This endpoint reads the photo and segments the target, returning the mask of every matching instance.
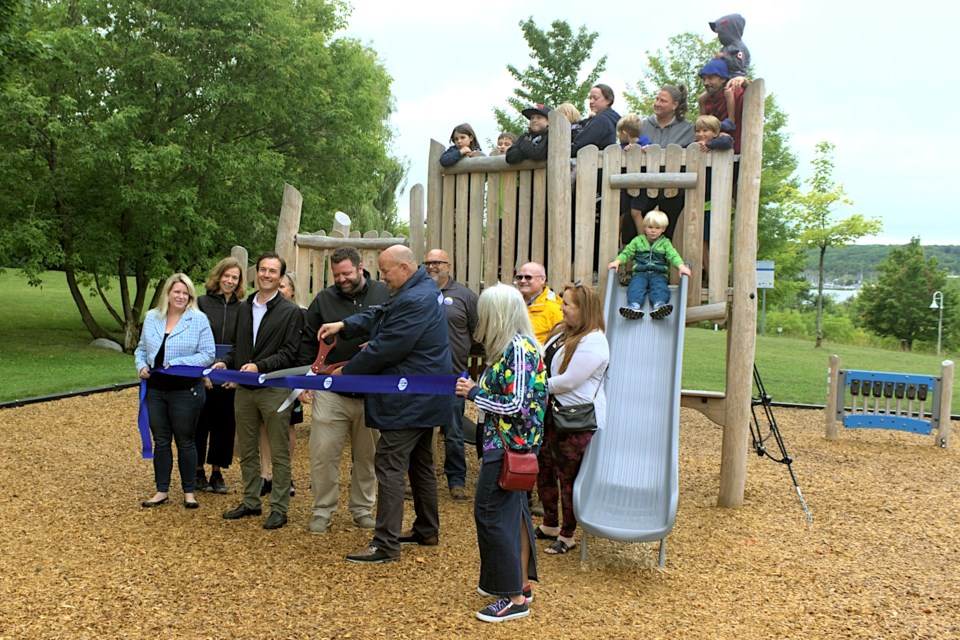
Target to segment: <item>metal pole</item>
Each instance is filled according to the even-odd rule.
[[[762,289],[762,302],[761,325],[761,336],[765,336],[765,319],[766,297],[766,289]]]
[[[934,291],[933,298],[930,308],[939,310],[938,329],[937,356],[941,355],[942,337],[942,327],[943,309],[944,305],[943,300],[943,295],[941,291]]]
[[[943,308],[942,295],[941,296],[941,302],[939,311],[938,330],[938,336],[937,351],[938,357],[941,353],[942,327],[943,312]]]

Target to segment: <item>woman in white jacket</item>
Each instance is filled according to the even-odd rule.
[[[548,372],[548,389],[551,403],[567,406],[594,403],[598,429],[605,424],[606,402],[603,386],[603,378],[609,362],[609,346],[605,335],[601,301],[595,289],[578,283],[565,287],[562,306],[563,320],[552,329],[544,348],[544,357]],[[592,437],[593,431],[558,432],[548,409],[544,429],[544,442],[540,452],[540,468],[537,485],[544,512],[543,524],[535,530],[536,538],[554,540],[544,551],[548,554],[563,554],[576,546],[573,536],[577,524],[572,505],[573,486],[581,464],[584,452]],[[562,527],[558,512],[558,501],[562,508]]]
[[[204,384],[201,377],[194,378],[162,374],[162,370],[173,365],[207,366],[215,361],[215,345],[208,317],[198,309],[195,288],[188,275],[177,273],[166,281],[156,309],[149,311],[144,322],[138,347],[135,351],[136,367],[146,386],[145,402],[154,442],[154,469],[156,492],[152,499],[140,503],[145,509],[167,503],[173,463],[171,443],[176,442],[179,468],[185,508],[194,509],[200,507],[195,497],[197,454],[195,443],[195,432],[198,418],[205,401]]]

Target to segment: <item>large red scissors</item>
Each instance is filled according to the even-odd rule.
[[[330,342],[320,340],[316,359],[311,365],[278,370],[259,377],[261,382],[268,379],[296,375],[314,376],[319,375],[330,375],[337,369],[347,363],[346,361],[334,363],[327,363],[326,358],[335,347],[337,343],[337,338],[335,335],[330,338]],[[280,406],[277,411],[278,413],[283,411],[295,402],[304,389],[294,389]]]

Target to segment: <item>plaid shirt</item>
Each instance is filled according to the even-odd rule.
[[[187,309],[167,338],[165,349],[165,362],[159,364],[205,366],[213,363],[215,358],[215,345],[211,328],[207,316],[200,311]],[[151,367],[163,341],[166,327],[166,318],[162,316],[155,309],[148,312],[143,327],[139,344],[135,352],[136,370],[140,371],[143,367]]]

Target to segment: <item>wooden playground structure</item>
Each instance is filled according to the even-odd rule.
[[[570,157],[570,127],[558,112],[550,112],[550,143],[547,161],[508,165],[503,156],[466,158],[449,168],[440,167],[439,157],[446,147],[435,140],[430,143],[427,188],[415,184],[410,193],[410,238],[398,238],[376,232],[350,233],[339,217],[330,234],[299,232],[301,195],[290,185],[285,187],[276,247],[296,274],[298,290],[312,295],[332,282],[327,263],[328,252],[347,243],[360,249],[365,267],[375,276],[377,252],[397,242],[410,246],[419,261],[431,248],[442,248],[451,256],[454,277],[476,292],[499,280],[511,281],[517,268],[530,260],[544,264],[549,285],[556,289],[571,281],[597,282],[602,297],[606,287],[605,266],[619,251],[620,199],[622,189],[635,196],[644,188],[650,197],[674,198],[684,193],[685,205],[672,241],[694,272],[688,287],[686,324],[709,321],[727,325],[726,383],[724,392],[683,390],[681,405],[696,409],[723,428],[718,506],[735,508],[743,504],[749,438],[757,315],[755,279],[765,86],[761,78],[748,85],[744,98],[742,146],[735,185],[733,151],[702,153],[695,144],[686,150],[678,146],[635,148],[625,153],[617,143],[602,150],[592,146],[579,150],[573,170]],[[703,260],[704,206],[709,168],[711,189],[709,265]],[[706,288],[700,283],[703,274],[710,274]]]

